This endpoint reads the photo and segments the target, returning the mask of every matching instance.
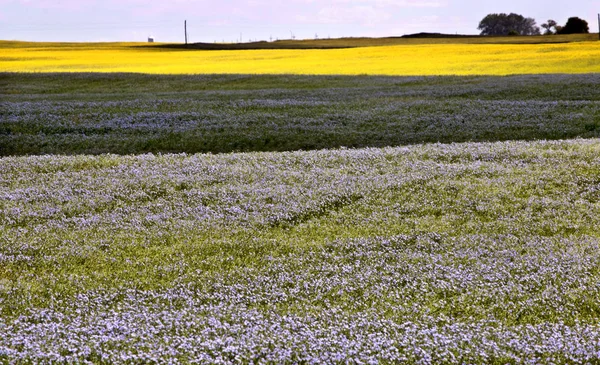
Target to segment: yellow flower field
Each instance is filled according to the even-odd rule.
[[[276,50],[244,50],[220,51],[168,49],[145,43],[91,43],[85,44],[33,43],[1,41],[0,46],[0,72],[128,72],[162,74],[201,74],[214,73],[273,74],[337,74],[354,75],[358,74],[381,75],[495,75],[561,73],[591,73],[600,72],[600,42],[580,42],[561,44],[434,44],[402,45],[340,49]]]

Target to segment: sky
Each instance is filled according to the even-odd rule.
[[[374,37],[397,36],[421,32],[435,32],[451,34],[478,34],[478,22],[489,13],[516,13],[536,19],[538,26],[551,18],[563,26],[569,17],[577,16],[589,22],[591,32],[598,32],[598,14],[600,10],[600,0],[500,0],[494,1],[476,0],[245,0],[46,0],[0,0],[0,40],[96,42],[117,41],[146,41],[150,35],[158,42],[184,42],[184,20],[187,20],[189,42],[244,42],[260,40],[332,38],[345,37]]]

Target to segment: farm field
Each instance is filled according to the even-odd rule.
[[[202,51],[136,44],[53,44],[0,41],[0,318],[0,364],[237,364],[396,364],[543,364],[600,362],[600,86],[597,43],[575,37],[355,40],[358,48]],[[415,62],[415,58],[447,50],[450,62]],[[350,40],[302,43],[307,47],[351,47]],[[533,44],[543,39],[578,41],[564,44]],[[339,57],[350,60],[335,72]]]
[[[511,74],[590,73],[600,71],[600,41],[588,41],[561,43],[506,43],[515,37],[496,37],[489,39],[495,43],[441,42],[406,40],[404,44],[370,47],[359,47],[339,49],[261,49],[239,50],[188,50],[170,47],[166,44],[130,43],[72,43],[62,44],[52,43],[0,42],[0,70],[11,72],[125,72],[160,74],[309,74],[329,75],[334,74],[361,75],[507,75]]]
[[[600,136],[600,74],[572,75],[539,75],[496,77],[383,77],[256,75],[176,75],[90,74],[3,74],[0,89],[4,96],[0,104],[0,155],[49,154],[70,154],[186,152],[281,151],[347,147],[381,147],[430,142],[447,142],[587,138]]]
[[[210,155],[197,154],[3,157],[0,161],[0,309],[0,359],[4,361],[75,362],[86,360],[98,363],[197,362],[339,363],[344,361],[430,363],[580,363],[597,361],[600,349],[599,306],[600,285],[600,141],[596,139],[560,141],[429,144],[404,147]]]

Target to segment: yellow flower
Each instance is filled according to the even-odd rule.
[[[3,40],[0,44],[0,71],[17,72],[128,72],[162,74],[206,74],[211,73],[270,74],[417,75],[494,75],[560,73],[591,73],[600,72],[600,42],[578,42],[563,44],[415,44],[339,49],[271,50],[232,50],[223,51],[187,50],[163,48],[159,44],[135,43],[90,43],[84,44],[7,42]]]

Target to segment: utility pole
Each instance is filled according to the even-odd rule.
[[[187,26],[187,20],[184,20],[184,25],[185,41],[186,46],[188,43]]]
[[[599,41],[600,39],[600,12],[598,15],[598,19],[599,33]]]

